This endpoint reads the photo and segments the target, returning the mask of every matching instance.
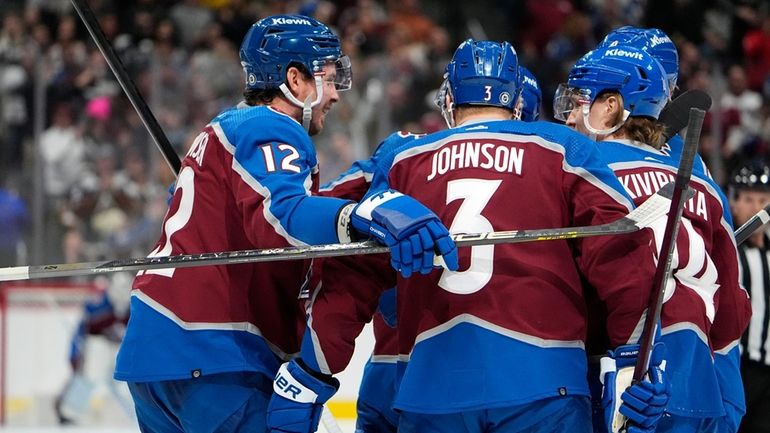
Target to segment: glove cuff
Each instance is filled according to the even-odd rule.
[[[356,204],[352,202],[341,207],[338,212],[336,220],[337,222],[336,226],[339,242],[344,244],[356,241],[358,237],[352,227],[352,223],[351,218],[356,206]]]
[[[274,392],[282,397],[299,403],[318,404],[323,404],[331,398],[336,392],[339,386],[339,382],[331,376],[330,383],[320,380],[303,369],[296,361],[293,360],[284,364],[280,367],[273,384]]]

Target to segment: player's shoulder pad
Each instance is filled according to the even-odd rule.
[[[277,142],[291,144],[303,153],[312,148],[312,142],[309,136],[302,126],[294,119],[268,106],[255,106],[228,110],[218,116],[222,128],[232,144],[263,142]]]
[[[453,129],[449,129],[427,134],[417,134],[401,131],[393,133],[380,143],[373,156],[372,160],[377,168],[382,170],[388,172],[396,157],[403,152],[418,146],[435,142],[456,131]]]
[[[562,147],[565,160],[571,165],[582,165],[585,160],[596,150],[597,143],[584,135],[562,124],[545,121],[540,121],[526,122],[514,120],[502,123],[502,128],[500,132],[508,132],[516,134],[536,136],[545,141],[550,148],[558,147]]]
[[[391,134],[378,144],[372,156],[373,159],[379,158],[388,153],[410,142],[425,136],[427,134],[420,134],[404,131],[398,131]]]

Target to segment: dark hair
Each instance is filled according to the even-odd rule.
[[[250,106],[267,105],[273,101],[276,96],[282,95],[281,90],[277,88],[267,89],[252,89],[246,88],[243,93],[245,103]]]
[[[275,97],[283,95],[283,93],[279,88],[261,89],[256,89],[247,87],[243,93],[245,103],[250,106],[266,105],[272,102]],[[312,76],[304,65],[300,63],[292,62],[287,69],[293,67],[297,68],[307,79],[312,79]]]

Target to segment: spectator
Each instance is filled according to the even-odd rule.
[[[29,86],[29,75],[31,42],[20,16],[15,13],[11,13],[5,16],[0,34],[0,127],[4,133],[0,135],[0,172],[7,173],[11,171],[17,172],[21,163],[24,134],[28,131],[28,102],[26,98],[26,92]]]
[[[18,252],[23,240],[23,233],[28,216],[27,208],[24,202],[15,194],[5,189],[0,188],[0,267],[18,265]]]
[[[728,82],[728,92],[722,96],[720,104],[724,114],[738,119],[737,124],[725,129],[725,140],[723,152],[726,159],[735,159],[748,152],[746,147],[757,139],[761,125],[760,111],[762,104],[762,96],[749,88],[746,73],[743,66],[737,64],[729,67],[727,76]]]
[[[743,53],[745,57],[746,69],[748,80],[748,84],[751,89],[757,91],[761,91],[763,85],[770,75],[770,14],[761,20],[761,27],[749,31],[743,38]]]

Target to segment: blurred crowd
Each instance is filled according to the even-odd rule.
[[[217,112],[240,101],[244,81],[237,54],[243,35],[258,18],[277,13],[300,13],[330,23],[343,40],[343,49],[353,60],[354,88],[345,94],[327,119],[325,132],[316,138],[323,181],[334,177],[359,158],[366,158],[380,140],[396,129],[430,133],[445,126],[431,101],[454,49],[465,38],[508,40],[516,46],[523,64],[533,71],[543,89],[543,119],[549,119],[552,95],[576,59],[596,45],[608,31],[622,25],[657,27],[668,33],[678,46],[680,58],[679,91],[702,88],[715,98],[701,141],[701,154],[720,183],[742,158],[767,156],[770,142],[770,0],[478,0],[471,2],[421,0],[89,0],[103,29],[178,154],[183,156],[193,137]],[[175,180],[68,0],[2,0],[0,8],[0,266],[106,259],[145,255],[157,238],[170,184]],[[44,235],[43,250],[31,255],[29,244],[33,215],[39,215]]]

